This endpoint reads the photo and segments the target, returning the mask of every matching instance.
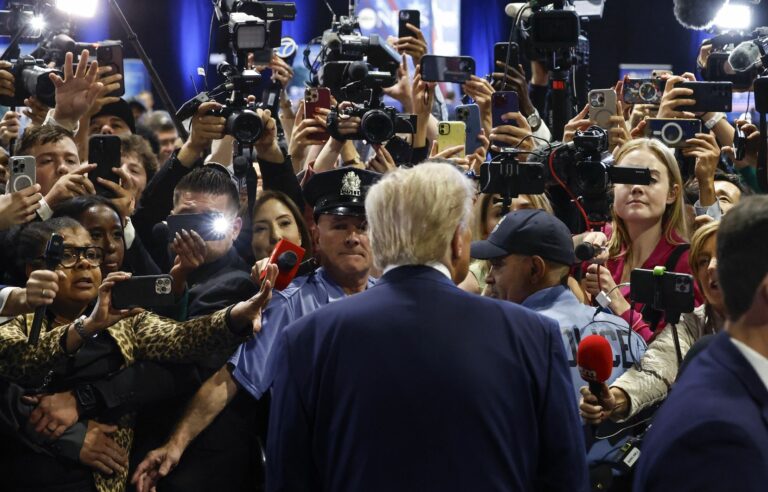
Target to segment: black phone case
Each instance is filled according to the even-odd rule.
[[[180,233],[182,229],[189,231],[194,231],[198,233],[204,241],[213,241],[223,239],[222,235],[215,232],[213,228],[213,223],[218,216],[217,214],[179,214],[175,215],[169,215],[166,220],[168,228],[168,238],[169,242],[173,241],[176,233]]]
[[[510,43],[504,42],[494,44],[494,64],[492,68],[492,72],[503,72],[503,68],[497,63],[507,64],[507,54],[511,47],[511,52],[509,55],[509,60],[508,64],[509,66],[517,69],[520,63],[519,52],[519,48],[518,44],[514,42]]]
[[[694,290],[693,279],[691,275],[672,272],[665,272],[661,277],[654,275],[653,270],[641,269],[635,269],[631,271],[630,282],[630,298],[637,303],[653,305],[655,301],[660,302],[655,307],[661,310],[683,313],[693,312],[694,307]],[[660,294],[656,300],[654,294],[657,282],[660,282]]]
[[[99,66],[111,66],[112,68],[108,75],[113,75],[118,73],[123,76],[119,82],[119,88],[106,95],[112,97],[122,97],[125,93],[125,80],[123,54],[123,46],[99,46],[97,49],[97,59]]]
[[[119,176],[112,172],[112,168],[119,168],[121,165],[121,144],[120,137],[113,135],[95,135],[90,138],[89,143],[89,163],[97,164],[97,168],[89,173],[89,178],[92,182],[95,188],[97,194],[110,198],[114,198],[114,193],[110,190],[99,183],[97,179],[99,177],[113,182],[119,184]]]
[[[117,309],[128,309],[136,307],[146,308],[172,306],[175,302],[172,292],[172,280],[171,275],[137,276],[120,282],[116,282],[112,289],[111,300],[112,306]]]
[[[399,26],[398,24],[398,38],[409,37],[415,37],[415,34],[405,26],[409,23],[420,29],[420,11],[416,10],[400,10],[398,13]]]
[[[678,111],[701,112],[725,112],[727,113],[732,111],[732,96],[733,84],[730,82],[683,82],[676,85],[676,87],[688,88],[693,90],[693,95],[685,97],[695,99],[696,104],[692,106],[682,106],[678,107]]]

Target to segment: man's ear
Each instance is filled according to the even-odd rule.
[[[544,260],[539,256],[533,256],[532,259],[531,284],[537,284],[543,280],[546,275],[546,264]]]
[[[234,242],[237,238],[242,228],[242,218],[238,216],[232,222],[232,241]]]
[[[752,300],[752,304],[743,317],[748,324],[763,324],[768,317],[768,274],[766,274],[758,287]]]
[[[309,230],[311,238],[313,251],[320,251],[319,244],[319,228],[317,224],[313,224]]]
[[[456,229],[452,238],[451,243],[451,259],[454,260],[460,258],[465,248],[470,247],[464,239],[465,231],[460,224]]]

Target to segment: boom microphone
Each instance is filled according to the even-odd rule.
[[[674,14],[679,23],[687,28],[695,30],[705,30],[712,26],[715,18],[717,14],[724,6],[728,4],[729,0],[674,0]]]
[[[755,68],[762,68],[762,55],[761,48],[756,41],[746,41],[739,44],[731,53],[728,58],[728,63],[735,72],[745,72]]]
[[[605,337],[598,335],[590,335],[581,340],[578,346],[577,353],[577,363],[581,377],[588,383],[590,392],[600,399],[602,395],[603,384],[610,378],[613,366],[613,352],[610,344]]]

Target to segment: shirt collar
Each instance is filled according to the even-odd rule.
[[[445,265],[439,262],[431,262],[421,265],[430,267],[438,271],[450,280],[453,281],[449,270]],[[389,265],[383,269],[382,275],[394,269],[402,266],[406,266],[406,264],[396,264],[392,265]]]
[[[747,360],[753,368],[768,390],[768,359],[744,343],[731,337],[730,338],[731,342],[738,348],[741,353]]]
[[[547,288],[540,290],[529,296],[520,304],[523,306],[534,310],[547,308],[557,303],[566,302],[570,299],[564,298],[560,299],[566,291],[570,291],[564,286],[559,285]]]

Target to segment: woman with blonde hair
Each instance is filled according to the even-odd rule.
[[[597,257],[605,261],[604,266],[597,262],[588,266],[584,284],[586,291],[595,296],[602,292],[608,294],[611,311],[625,319],[635,331],[648,341],[653,337],[656,328],[665,326],[664,320],[659,314],[641,306],[633,307],[628,300],[629,290],[628,284],[632,269],[652,269],[657,266],[665,266],[668,271],[691,274],[688,262],[688,236],[683,207],[683,184],[678,164],[672,151],[661,142],[653,139],[642,138],[629,141],[616,151],[616,166],[648,168],[651,172],[649,185],[629,184],[618,184],[614,185],[613,222],[606,232],[594,232],[584,235],[584,241],[605,247],[604,254]],[[701,298],[697,288],[695,292],[698,306]]]

